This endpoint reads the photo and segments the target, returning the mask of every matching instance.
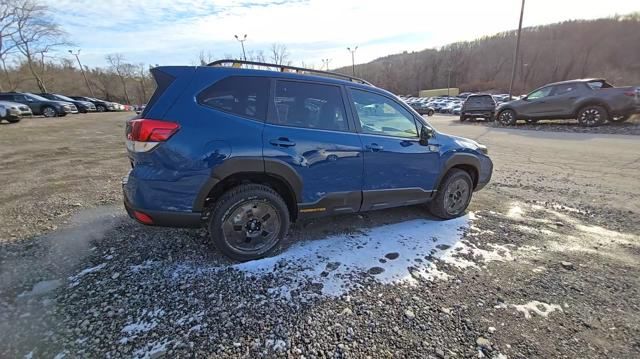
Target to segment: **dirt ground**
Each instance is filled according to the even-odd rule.
[[[450,358],[470,357],[509,358],[638,358],[640,353],[640,143],[638,136],[547,130],[541,124],[535,131],[462,124],[453,117],[435,116],[428,119],[439,131],[467,137],[487,145],[495,165],[493,181],[474,196],[467,216],[451,221],[437,221],[422,207],[403,208],[296,223],[276,257],[241,264],[230,262],[209,245],[205,230],[147,228],[128,219],[121,205],[120,180],[129,168],[124,148],[124,121],[132,115],[104,113],[54,119],[32,118],[13,125],[0,124],[0,327],[0,357],[126,357],[155,358],[163,356],[234,357],[377,358],[381,357]]]

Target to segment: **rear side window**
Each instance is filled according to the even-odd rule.
[[[197,99],[200,104],[244,117],[265,121],[267,111],[269,79],[261,77],[253,77],[231,76],[223,79],[217,82],[199,94]]]
[[[567,94],[574,92],[577,88],[577,84],[573,83],[571,83],[567,84],[557,85],[555,88],[554,95],[559,96]]]
[[[610,88],[613,87],[612,85],[603,80],[599,80],[595,81],[591,81],[586,84],[592,89]]]
[[[280,125],[340,131],[347,131],[348,127],[343,103],[340,88],[336,86],[288,81],[278,81],[276,85],[276,92],[274,98],[276,111],[274,123]]]
[[[147,104],[144,110],[140,116],[141,118],[145,118],[146,115],[161,95],[162,95],[175,79],[174,77],[156,68],[152,68],[150,72],[155,80],[156,82],[156,88],[153,94]]]

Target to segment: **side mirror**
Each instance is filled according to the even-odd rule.
[[[528,96],[524,96],[520,98],[521,100],[528,101]]]
[[[419,143],[424,146],[428,145],[429,138],[430,139],[434,137],[434,131],[431,127],[425,126],[423,125],[420,132],[420,136]]]

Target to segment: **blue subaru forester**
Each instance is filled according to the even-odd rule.
[[[268,255],[286,234],[292,221],[313,216],[351,213],[425,203],[436,217],[448,219],[463,215],[473,194],[490,181],[493,166],[485,147],[472,140],[438,133],[417,113],[394,95],[357,78],[335,73],[277,65],[230,60],[221,60],[205,66],[171,66],[154,68],[152,72],[157,88],[140,118],[128,121],[126,131],[128,152],[132,168],[123,181],[124,203],[130,216],[147,225],[182,227],[207,226],[215,246],[229,257],[239,260],[250,260]]]

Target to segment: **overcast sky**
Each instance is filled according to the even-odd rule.
[[[46,0],[54,11],[56,19],[69,34],[70,39],[80,50],[83,63],[90,66],[104,66],[106,53],[123,53],[129,62],[168,65],[194,64],[201,49],[219,59],[226,55],[241,56],[241,47],[233,36],[247,34],[246,50],[267,50],[272,42],[285,43],[295,65],[306,64],[321,66],[323,58],[330,58],[332,68],[351,64],[351,56],[345,47],[357,45],[356,63],[367,62],[379,57],[404,51],[414,51],[440,46],[460,40],[469,40],[501,31],[517,28],[520,0],[389,0],[385,1],[327,0],[134,0]],[[546,24],[571,19],[588,19],[628,13],[640,10],[640,2],[636,0],[527,0],[523,26]]]

